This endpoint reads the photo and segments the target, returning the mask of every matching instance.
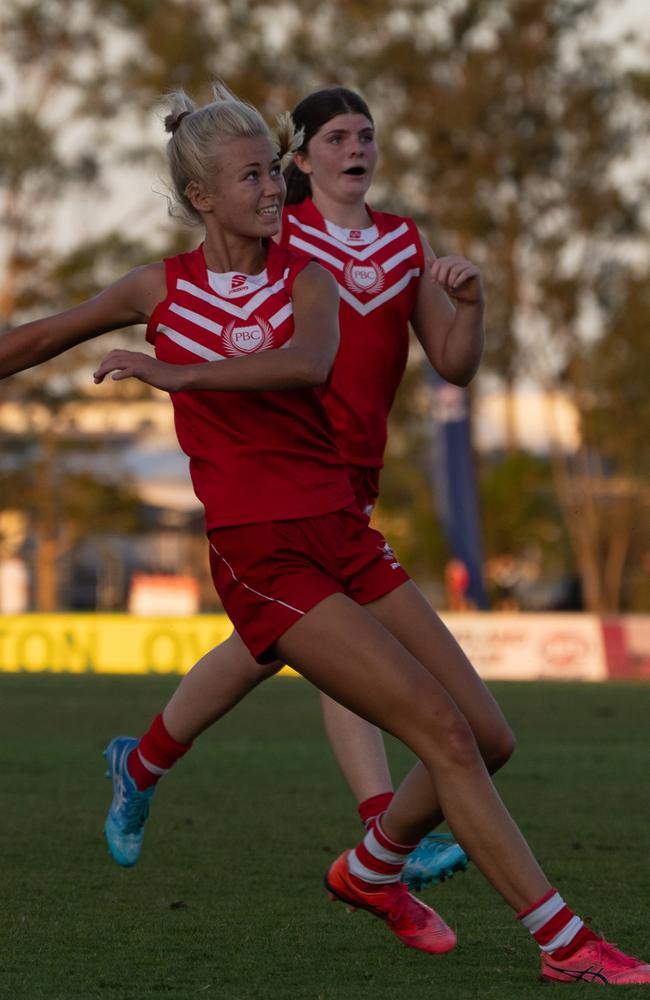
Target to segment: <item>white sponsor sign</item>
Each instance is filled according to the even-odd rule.
[[[197,614],[199,607],[199,584],[194,578],[177,575],[159,575],[137,574],[131,580],[128,609],[131,614],[148,616],[153,615],[176,616]]]
[[[604,681],[608,676],[605,651],[599,619],[595,616],[583,614],[469,613],[445,613],[441,616],[482,678],[488,680],[534,680],[538,679]]]

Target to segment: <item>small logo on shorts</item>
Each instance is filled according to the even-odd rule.
[[[389,543],[385,540],[383,547],[380,547],[380,549],[383,553],[383,559],[387,561],[391,564],[391,569],[395,569],[400,568],[400,565],[396,558],[393,550]]]

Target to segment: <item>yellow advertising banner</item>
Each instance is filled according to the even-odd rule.
[[[184,673],[211,648],[226,639],[232,631],[232,626],[226,615],[199,615],[182,617],[144,616],[121,614],[33,614],[21,615],[0,615],[0,671],[43,671],[79,673],[84,672],[132,674],[143,673]],[[286,667],[284,673],[295,673]]]
[[[179,616],[87,613],[53,614],[30,613],[21,615],[0,614],[0,671],[144,674],[184,674],[209,650],[229,636],[233,628],[225,615],[213,614]],[[444,612],[442,618],[485,680],[538,680],[542,679],[602,681],[612,677],[650,678],[650,616],[626,616],[604,620],[595,615],[566,613],[558,614]],[[285,667],[282,673],[296,675]]]

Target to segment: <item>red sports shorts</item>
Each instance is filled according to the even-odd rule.
[[[229,618],[254,657],[262,663],[274,659],[273,643],[307,612],[330,595],[341,592],[362,606],[382,597],[409,579],[382,535],[368,526],[368,519],[354,504],[343,509],[314,517],[249,524],[215,529],[209,534],[211,571],[214,583]]]

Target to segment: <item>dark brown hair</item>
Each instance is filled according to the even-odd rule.
[[[354,113],[362,114],[374,124],[369,108],[363,98],[354,92],[342,87],[333,87],[316,91],[300,101],[292,112],[292,118],[297,131],[303,130],[302,142],[298,151],[306,151],[310,140],[318,132],[321,127],[333,118],[341,114]],[[311,195],[309,177],[299,169],[292,161],[284,172],[287,188],[286,204],[297,204]]]

